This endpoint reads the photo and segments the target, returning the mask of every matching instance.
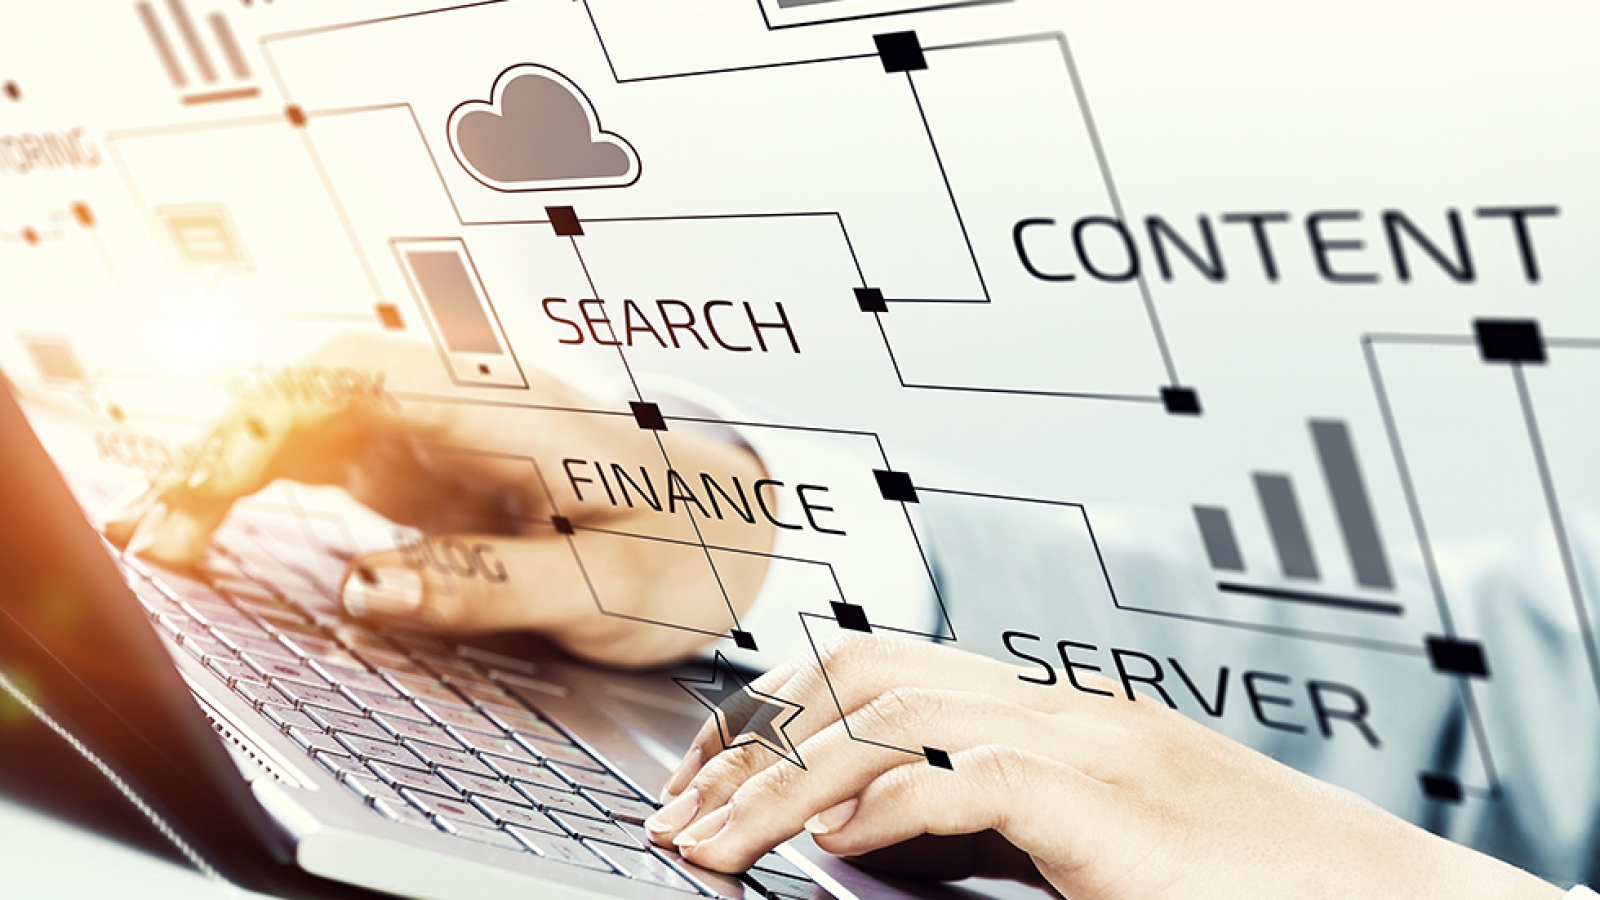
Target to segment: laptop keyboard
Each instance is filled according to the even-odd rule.
[[[830,896],[784,859],[772,853],[737,878],[694,867],[674,852],[651,844],[642,823],[658,805],[538,709],[538,694],[558,689],[519,673],[514,659],[496,666],[493,655],[418,633],[374,630],[337,617],[335,589],[303,570],[252,554],[250,560],[219,548],[206,583],[155,572],[128,556],[123,571],[151,619],[176,652],[187,653],[355,794],[376,815],[397,822],[689,894],[723,898],[764,897],[768,900],[808,900]]]

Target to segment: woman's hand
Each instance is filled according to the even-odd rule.
[[[1044,880],[1072,900],[1237,898],[1432,897],[1554,898],[1562,892],[1533,876],[1418,829],[1347,792],[1313,780],[1144,698],[1135,702],[1020,682],[1015,669],[983,657],[922,643],[872,637],[838,643],[823,654],[827,675],[849,722],[848,733],[821,671],[813,660],[799,660],[756,681],[752,689],[805,707],[786,729],[806,767],[801,768],[754,744],[724,751],[715,722],[707,723],[667,787],[667,805],[647,824],[654,840],[709,868],[736,872],[804,829],[828,852],[853,857],[865,854],[938,877],[995,875]],[[883,746],[946,750],[953,769],[935,768],[921,755]],[[926,836],[971,836],[953,843]]]
[[[642,466],[664,501],[668,495],[666,454],[679,473],[710,473],[726,486],[735,476],[748,487],[765,474],[748,450],[677,429],[664,434],[641,430],[624,407],[614,410],[546,374],[528,372],[529,389],[484,405],[454,403],[442,388],[437,354],[427,345],[376,337],[345,338],[306,364],[370,388],[303,396],[265,377],[245,391],[200,445],[205,466],[159,480],[117,513],[106,527],[108,538],[161,563],[184,567],[205,558],[211,537],[234,503],[279,479],[341,487],[378,514],[427,534],[426,543],[355,559],[342,587],[343,606],[354,616],[408,621],[457,632],[528,628],[543,631],[578,655],[611,664],[643,666],[685,657],[732,626],[729,604],[741,612],[753,601],[764,576],[774,529],[764,521],[687,520],[687,507],[670,516],[631,499],[625,506],[594,482],[569,482],[561,460],[616,463],[639,479]],[[758,552],[718,555],[716,580],[709,572],[704,541]],[[576,533],[563,535],[553,523],[559,514]],[[672,622],[682,629],[646,624],[639,619]],[[470,555],[470,565],[450,564]]]

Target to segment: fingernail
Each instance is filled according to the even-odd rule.
[[[645,827],[651,834],[660,835],[678,831],[690,822],[699,810],[701,803],[700,793],[697,789],[691,788],[646,819]]]
[[[678,835],[674,842],[680,849],[686,851],[709,841],[718,835],[726,825],[731,815],[731,805],[725,805],[706,816]]]
[[[374,614],[387,615],[402,615],[416,611],[424,599],[424,586],[421,576],[413,569],[399,565],[375,566],[363,563],[357,565],[345,582],[342,592],[342,600],[345,610],[354,617],[363,617]]]
[[[812,834],[823,835],[837,831],[850,821],[859,807],[859,799],[851,798],[813,816],[804,823],[805,829]]]
[[[137,555],[144,552],[157,542],[170,514],[170,509],[165,502],[157,501],[141,518],[125,551]]]
[[[671,803],[699,771],[703,764],[703,752],[699,746],[695,745],[687,752],[674,772],[664,787],[660,797],[662,803]]]

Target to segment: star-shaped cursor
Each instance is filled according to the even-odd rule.
[[[753,743],[762,746],[795,765],[805,768],[794,745],[783,729],[803,711],[803,706],[755,691],[746,679],[719,651],[715,657],[709,680],[673,679],[711,712],[716,720],[724,750]]]

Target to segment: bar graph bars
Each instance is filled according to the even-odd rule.
[[[1356,584],[1367,589],[1394,590],[1394,576],[1347,423],[1335,420],[1311,420],[1309,424],[1312,441]],[[1285,473],[1253,472],[1252,482],[1282,578],[1302,582],[1320,582],[1323,577],[1293,478]],[[1222,506],[1195,505],[1192,510],[1210,566],[1218,572],[1245,573],[1247,567],[1230,513]],[[1351,599],[1282,588],[1268,588],[1223,581],[1218,588],[1228,592],[1397,616],[1404,611],[1397,603]]]
[[[170,83],[180,94],[180,100],[185,106],[254,98],[260,95],[259,87],[252,83],[252,72],[224,13],[214,11],[205,19],[213,45],[232,78],[232,84],[225,84],[211,48],[184,0],[165,0],[164,6],[171,31],[151,2],[138,2],[135,11]]]

